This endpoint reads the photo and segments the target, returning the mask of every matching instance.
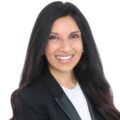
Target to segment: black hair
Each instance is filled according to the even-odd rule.
[[[119,120],[120,118],[120,114],[118,110],[115,107],[113,103],[112,92],[110,86],[105,77],[102,65],[96,45],[90,28],[88,23],[86,19],[79,9],[74,5],[71,3],[67,2],[63,3],[59,1],[57,1],[47,5],[40,13],[38,16],[32,31],[28,47],[25,61],[22,74],[20,83],[18,89],[14,91],[11,97],[11,101],[13,112],[13,116],[10,120],[15,120],[16,113],[18,105],[18,100],[17,96],[20,90],[32,83],[32,81],[42,75],[43,71],[46,67],[45,66],[47,65],[47,61],[44,55],[44,50],[47,44],[49,35],[50,33],[53,22],[57,19],[64,16],[70,16],[74,18],[81,32],[82,36],[83,44],[84,48],[84,52],[79,62],[75,68],[74,70],[76,76],[79,81],[82,88],[88,98],[91,102],[95,109],[102,115],[105,120]]]

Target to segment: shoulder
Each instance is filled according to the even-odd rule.
[[[43,119],[47,119],[48,112],[47,108],[48,109],[48,95],[50,98],[51,94],[50,96],[49,92],[45,86],[40,80],[39,83],[34,83],[37,81],[33,82],[33,84],[31,84],[23,88],[17,90],[16,97],[17,102],[15,103],[17,103],[16,110],[16,119],[25,120],[32,119],[36,118],[36,120]]]
[[[20,90],[18,94],[18,96],[21,102],[26,102],[30,104],[39,104],[43,105],[47,103],[47,101],[51,96],[51,95],[48,89],[42,80],[38,79],[34,81],[29,85],[21,89]]]

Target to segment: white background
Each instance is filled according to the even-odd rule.
[[[45,5],[54,0],[0,0],[0,120],[8,120],[11,116],[12,114],[10,102],[10,98],[11,94],[18,86],[23,65],[27,47],[32,28],[36,19],[38,14]],[[119,84],[120,80],[120,29],[120,4],[119,0],[73,0],[69,0],[67,1],[71,1],[79,7],[82,12],[86,17],[91,27],[96,42],[100,53],[103,64],[106,77],[111,85],[113,92],[114,98],[114,102],[117,108],[120,110],[120,88]]]

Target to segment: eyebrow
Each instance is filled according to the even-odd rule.
[[[79,31],[75,31],[73,32],[69,33],[71,34],[78,33],[82,33]],[[49,33],[51,34],[60,35],[57,33],[53,32]]]

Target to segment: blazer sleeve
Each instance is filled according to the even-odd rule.
[[[19,102],[18,107],[16,114],[16,119],[14,120],[48,120],[48,116],[47,111],[45,108],[46,107],[42,104],[42,100],[41,102],[39,98],[39,102],[36,97],[29,92],[21,92],[18,96],[18,104]]]

